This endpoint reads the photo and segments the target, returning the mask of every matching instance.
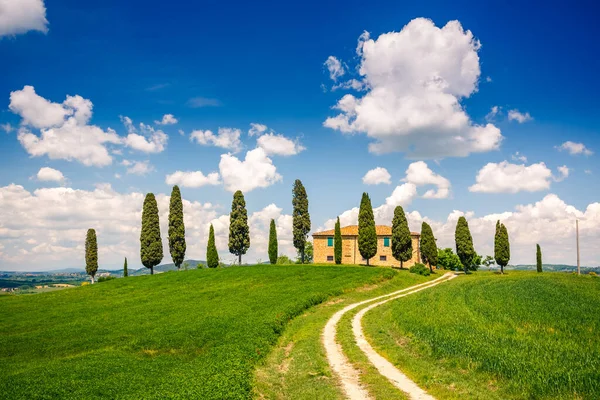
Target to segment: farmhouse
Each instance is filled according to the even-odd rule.
[[[400,262],[393,257],[391,249],[391,239],[392,231],[391,226],[381,225],[376,225],[377,242],[378,242],[376,255],[368,261],[370,265],[389,266],[400,267]],[[342,244],[342,264],[365,264],[367,260],[362,258],[358,248],[358,225],[352,225],[341,228]],[[313,234],[314,260],[315,263],[334,263],[334,229],[315,233]],[[419,262],[421,257],[419,246],[420,233],[411,232],[413,251],[413,257],[408,261],[403,263],[403,267],[407,268]]]

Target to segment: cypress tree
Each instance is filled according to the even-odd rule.
[[[91,276],[91,281],[92,285],[95,281],[94,279],[96,273],[98,269],[98,257],[97,242],[96,233],[94,229],[88,229],[86,237],[85,246],[86,273]]]
[[[207,264],[208,268],[214,268],[218,267],[219,263],[219,257],[215,242],[215,238],[213,224],[210,225],[209,236],[207,246]]]
[[[461,216],[458,220],[455,233],[456,252],[463,266],[465,272],[466,274],[470,267],[475,256],[475,250],[474,250],[472,238],[467,221],[465,217]]]
[[[161,237],[157,202],[153,193],[147,193],[143,206],[142,221],[142,226],[140,238],[140,242],[141,246],[140,251],[141,261],[143,265],[151,270],[151,274],[153,274],[153,268],[161,262],[163,257],[163,249]]]
[[[542,272],[542,256],[541,249],[539,244],[536,244],[536,260],[537,272],[540,273]]]
[[[412,239],[407,220],[403,209],[401,206],[397,206],[394,211],[394,215],[392,223],[392,231],[391,246],[392,254],[400,263],[400,267],[403,268],[403,263],[411,259],[413,254]]]
[[[505,226],[498,221],[497,220],[494,248],[494,255],[496,263],[501,266],[501,272],[503,275],[504,268],[508,263],[510,259],[510,254],[509,239],[507,230]]]
[[[438,260],[438,252],[437,247],[433,233],[430,225],[423,221],[422,225],[420,241],[421,257],[423,262],[429,265],[430,272],[433,272],[433,265],[437,266]]]
[[[293,209],[293,244],[300,254],[302,264],[304,264],[305,258],[304,256],[307,236],[311,228],[311,223],[308,208],[309,205],[306,191],[302,183],[299,179],[296,179],[293,187],[293,197],[292,201]]]
[[[360,206],[358,220],[358,241],[359,251],[361,255],[367,262],[367,267],[369,264],[369,259],[376,255],[377,251],[377,237],[373,211],[370,199],[367,193],[363,193]]]
[[[335,225],[334,240],[334,259],[336,264],[341,264],[342,262],[342,241],[340,221],[338,215],[337,220]]]
[[[277,260],[278,252],[278,247],[277,236],[276,225],[274,219],[271,219],[270,225],[269,238],[269,243],[268,250],[269,260],[271,264],[276,264]]]
[[[124,262],[123,275],[124,277],[128,277],[128,270],[127,259],[125,256]]]
[[[170,254],[176,267],[179,269],[184,260],[186,250],[185,229],[183,215],[183,206],[179,187],[175,185],[172,190],[170,199],[169,216],[169,223],[168,234]]]
[[[229,238],[229,251],[238,257],[239,265],[241,265],[242,255],[246,253],[250,246],[250,238],[246,205],[243,193],[239,190],[234,193],[232,204],[232,207],[230,215]]]

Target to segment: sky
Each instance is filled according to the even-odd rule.
[[[595,19],[600,6],[590,3],[404,1],[284,2],[150,1],[0,0],[0,270],[44,270],[83,266],[86,229],[97,229],[100,268],[119,268],[127,256],[130,267],[141,267],[138,248],[144,194],[154,192],[158,201],[166,264],[171,261],[166,240],[169,197],[174,184],[181,188],[184,205],[188,259],[205,259],[209,225],[214,225],[218,250],[224,263],[235,260],[226,247],[232,193],[242,189],[246,199],[252,242],[244,262],[266,261],[269,220],[276,220],[281,254],[296,256],[292,244],[292,186],[300,178],[307,190],[313,232],[331,228],[338,215],[343,225],[355,224],[362,192],[370,194],[377,224],[390,224],[395,206],[403,206],[412,231],[420,231],[422,221],[430,223],[440,247],[454,247],[454,231],[458,217],[467,216],[477,253],[492,256],[495,221],[506,224],[511,242],[511,264],[535,264],[535,243],[541,244],[545,263],[576,264],[575,220],[579,220],[581,265],[600,266],[600,195],[598,153],[600,149],[600,78],[600,28]]]

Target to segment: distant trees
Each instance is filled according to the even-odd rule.
[[[476,254],[473,245],[472,237],[469,228],[466,218],[462,215],[458,220],[455,232],[456,251],[466,274],[471,266],[474,258]]]
[[[239,190],[234,193],[230,215],[229,238],[229,252],[239,257],[238,258],[239,265],[241,265],[242,259],[242,255],[246,253],[250,246],[250,238],[246,205],[243,193]]]
[[[454,271],[462,269],[462,264],[460,258],[455,254],[451,248],[446,248],[444,249],[438,249],[438,266],[439,266],[445,269]]]
[[[142,221],[142,227],[140,237],[140,251],[141,261],[143,265],[151,270],[151,274],[153,274],[153,268],[161,262],[163,257],[163,248],[161,239],[159,218],[157,202],[153,193],[148,193],[145,198],[143,206]]]
[[[219,257],[215,242],[215,237],[213,225],[211,223],[209,231],[209,236],[207,246],[207,268],[214,268],[218,267],[219,263]]]
[[[186,250],[185,231],[183,212],[183,206],[179,187],[175,185],[172,190],[169,209],[169,218],[168,237],[170,254],[176,267],[179,269],[184,259]]]
[[[489,268],[495,263],[495,261],[494,257],[487,255],[489,256],[485,256],[485,258],[482,262],[482,266],[483,265]]]
[[[124,260],[123,275],[124,277],[128,277],[128,271],[127,258],[126,256]]]
[[[300,254],[301,263],[304,263],[305,259],[305,252],[306,240],[311,227],[310,215],[308,209],[309,205],[306,191],[302,183],[298,178],[294,181],[292,202],[293,208],[293,244]]]
[[[286,255],[282,254],[280,255],[279,255],[276,261],[276,264],[279,265],[287,265],[294,264],[294,262]]]
[[[539,273],[543,272],[542,267],[542,257],[541,248],[539,244],[536,244],[536,262],[537,272]]]
[[[407,220],[403,209],[401,206],[397,206],[394,211],[394,215],[392,223],[391,250],[393,255],[400,263],[400,268],[403,268],[403,263],[411,259],[413,254],[412,239]]]
[[[86,237],[85,246],[85,250],[86,272],[91,278],[91,282],[93,285],[94,281],[95,275],[98,269],[98,257],[97,240],[96,233],[94,229],[88,229]]]
[[[276,264],[277,260],[278,250],[278,246],[276,226],[274,219],[271,219],[270,225],[268,250],[269,260],[271,264]]]
[[[508,233],[506,228],[498,219],[496,226],[495,238],[494,245],[494,257],[496,262],[501,268],[501,273],[504,274],[504,268],[508,263],[510,259],[510,249]]]
[[[300,251],[297,251],[296,265],[297,264],[309,264],[313,262],[314,254],[313,247],[313,243],[309,241],[307,241],[305,245],[304,252],[304,262],[302,262],[302,255]]]
[[[377,252],[377,237],[373,211],[370,199],[366,191],[362,196],[359,212],[358,221],[358,245],[360,254],[366,261],[369,266],[369,259],[373,257]]]
[[[338,216],[335,224],[334,239],[334,256],[335,264],[341,264],[342,262],[342,241],[340,221]]]
[[[438,262],[438,252],[436,242],[430,225],[423,221],[422,225],[420,241],[421,255],[422,261],[429,266],[430,272],[433,272],[433,266],[437,266]]]

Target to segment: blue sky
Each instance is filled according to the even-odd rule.
[[[243,180],[249,212],[257,213],[255,235],[260,237],[266,217],[276,218],[285,250],[290,253],[288,228],[293,180],[299,177],[308,189],[313,229],[329,227],[331,218],[342,214],[350,224],[363,191],[370,193],[374,207],[403,205],[415,230],[423,219],[431,222],[442,245],[451,245],[454,210],[473,218],[475,242],[480,253],[490,253],[492,216],[501,213],[514,233],[513,262],[533,262],[532,242],[548,246],[547,262],[573,263],[573,227],[575,218],[582,218],[582,260],[589,265],[600,264],[600,250],[595,239],[600,231],[597,153],[600,149],[599,97],[600,29],[593,18],[599,11],[593,3],[579,5],[505,2],[495,4],[463,2],[319,2],[250,4],[245,2],[157,2],[8,0],[7,13],[22,10],[18,17],[0,18],[0,110],[0,122],[8,132],[0,132],[0,190],[15,192],[14,185],[23,186],[16,199],[0,194],[5,216],[0,217],[0,269],[72,267],[82,263],[81,244],[87,225],[97,226],[100,238],[105,223],[106,249],[99,254],[109,268],[125,256],[136,261],[138,228],[135,218],[104,220],[102,204],[91,207],[87,218],[49,211],[40,216],[25,208],[52,210],[55,195],[67,211],[80,200],[64,190],[78,190],[82,196],[124,198],[150,192],[168,195],[172,186],[166,176],[178,171],[220,174],[211,184],[180,184],[183,196],[198,213],[198,220],[189,222],[190,257],[203,258],[208,223],[227,214],[238,172],[235,163],[258,146],[259,137],[283,138],[258,155],[261,171]],[[22,134],[41,136],[43,130],[60,127],[61,123],[35,122],[49,103],[62,104],[69,94],[92,102],[91,118],[75,127],[94,126],[104,133],[113,128],[112,142],[93,145],[90,151],[106,148],[105,160],[87,165],[75,149],[28,145]],[[219,128],[239,129],[239,145],[215,146]],[[363,176],[375,167],[385,168],[391,176],[388,183],[364,185]],[[479,147],[453,140],[442,145],[438,140],[479,134],[476,127],[489,142]],[[349,112],[332,109],[347,94],[362,102]],[[339,114],[351,118],[346,132],[325,122]],[[130,133],[160,144],[152,149],[127,142]],[[248,260],[266,259],[260,238]],[[267,125],[266,134],[249,136],[250,123]],[[362,91],[333,87],[353,79],[361,83]],[[59,171],[66,179],[37,175],[43,167]],[[143,174],[126,172],[140,161],[150,170]],[[177,123],[163,125],[155,123],[170,113]],[[369,144],[382,140],[385,152],[369,150]],[[441,29],[456,19],[463,31]],[[357,52],[362,32],[369,32],[369,41]],[[381,208],[379,222],[386,223],[390,209]],[[341,69],[328,69],[328,57],[334,57]],[[388,200],[401,185],[408,194]],[[77,107],[63,106],[66,121]],[[27,227],[13,226],[27,213]],[[220,166],[223,154],[229,154],[232,163]],[[249,182],[264,172],[262,185]],[[226,242],[226,223],[220,237],[222,248]],[[125,127],[124,116],[132,119],[133,129]],[[409,164],[414,163],[415,176],[408,178]],[[467,118],[449,128],[452,118]],[[96,189],[111,184],[103,196]],[[11,92],[23,94],[18,101],[11,98]],[[84,134],[62,129],[58,134]],[[129,199],[133,211],[140,200]],[[36,96],[48,100],[41,107]],[[409,99],[422,105],[411,108]]]

